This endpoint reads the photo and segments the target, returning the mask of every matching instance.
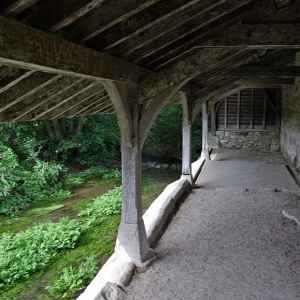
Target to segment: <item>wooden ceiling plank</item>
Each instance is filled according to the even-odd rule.
[[[93,88],[99,84],[98,82],[92,82],[87,86],[76,93],[71,95],[71,96],[66,98],[62,101],[60,101],[56,104],[50,107],[33,118],[32,120],[35,120],[43,118],[44,119],[52,119],[51,112],[56,109],[58,108],[65,103],[71,100],[73,100],[77,97],[85,97],[84,93],[87,91],[88,91]]]
[[[6,6],[6,8],[0,12],[0,16],[1,14],[2,16],[12,18],[16,16],[21,12],[34,4],[40,0],[29,0],[7,1],[3,0],[0,2],[4,2],[0,5],[0,9]],[[9,5],[8,2],[9,3],[11,4]],[[8,6],[7,6],[8,3],[9,6]]]
[[[101,5],[108,0],[70,0],[66,1],[56,0],[52,0],[42,7],[37,11],[31,14],[21,21],[22,23],[37,29],[51,33],[54,33],[58,31],[71,24],[78,19]]]
[[[83,78],[108,80],[126,82],[137,82],[140,74],[147,71],[133,64],[75,44],[46,33],[21,24],[13,20],[7,19],[0,17],[0,64],[21,68],[29,69],[69,76],[75,76]]]
[[[191,11],[194,7],[199,5],[200,0],[174,0],[172,1],[160,1],[156,3],[144,10],[117,24],[85,42],[85,46],[98,50],[106,51],[126,41],[136,35],[159,23],[163,23],[164,21],[172,16],[171,20],[169,18],[168,23],[169,23],[175,18],[178,25],[180,13],[183,11]],[[171,23],[168,27],[172,29]]]
[[[12,121],[18,121],[31,112],[42,106],[49,101],[54,98],[57,98],[62,94],[73,87],[80,84],[80,83],[84,82],[84,79],[80,79],[69,77],[71,78],[64,78],[63,83],[64,86],[57,92],[48,91],[43,95],[42,99],[38,97],[38,98],[34,100],[31,104],[26,106],[22,109],[18,109],[14,116],[11,112],[10,114],[13,118]],[[47,93],[50,92],[50,95]],[[60,87],[60,83],[58,86]]]
[[[38,92],[56,81],[63,76],[61,75],[57,75],[55,76],[54,76],[48,80],[32,89],[31,90],[20,97],[8,103],[0,108],[0,112],[2,112],[20,102],[32,96]]]
[[[73,109],[84,102],[89,100],[90,102],[93,98],[97,97],[99,100],[99,95],[103,93],[103,91],[107,92],[106,91],[104,88],[101,90],[99,90],[92,94],[85,97],[84,97],[78,101],[74,102],[76,103],[72,105],[71,106],[67,103],[64,104],[64,107],[60,107],[60,112],[58,112],[54,117],[53,115],[52,119],[56,119],[60,117],[66,113],[67,112]]]
[[[205,41],[200,45],[203,47],[240,47],[251,46],[258,49],[260,48],[275,49],[285,49],[290,48],[300,49],[300,35],[299,37],[300,24],[289,24],[291,23],[283,24],[275,24],[240,24],[233,26],[229,29],[223,32],[219,37]]]
[[[115,54],[124,53],[123,56],[126,60],[133,61],[140,64],[143,59],[173,43],[201,29],[206,30],[207,26],[219,19],[222,14],[226,14],[228,7],[226,4],[227,1],[210,2],[206,1],[207,2],[203,9],[202,8],[203,3],[201,3],[192,7],[186,12],[184,11],[175,18],[167,19],[163,22],[158,23],[147,30],[146,35],[143,31],[141,34],[137,35],[115,48],[111,49],[110,53]],[[234,0],[230,0],[231,2],[235,2],[235,4],[240,1]],[[242,0],[246,2],[251,0]]]
[[[220,0],[216,1],[208,0],[198,2],[192,6],[188,6],[183,10],[174,11],[175,15],[170,14],[166,14],[162,19],[159,19],[155,22],[147,24],[147,26],[140,27],[140,29],[135,34],[131,36],[129,40],[127,39],[125,44],[120,45],[111,49],[113,47],[109,47],[111,55],[119,56],[122,52],[126,56],[138,49],[152,42],[160,37],[167,34],[171,34],[175,30],[177,31],[179,27],[187,22],[191,19],[194,19],[228,0]],[[136,17],[140,17],[137,14]],[[144,31],[147,29],[146,33]]]
[[[18,99],[22,99],[26,97],[26,95],[30,95],[34,93],[34,89],[38,90],[40,86],[46,83],[50,80],[52,81],[55,76],[56,75],[39,72],[35,72],[29,76],[21,81],[10,89],[1,94],[0,112],[7,108],[11,106],[12,103]]]
[[[99,101],[103,102],[101,103],[106,106],[106,107],[110,105],[111,103],[109,96],[108,95],[88,105],[76,112],[70,115],[72,116],[70,117],[81,116],[83,112],[87,110],[96,103],[100,102]],[[105,98],[109,98],[107,100],[103,101]]]
[[[97,102],[95,102],[87,108],[83,110],[81,110],[81,112],[76,114],[76,116],[81,116],[92,115],[95,111],[104,110],[108,108],[112,107],[112,103],[111,102],[107,104],[104,105],[100,103],[99,102],[98,100]]]
[[[69,26],[58,33],[60,37],[79,43],[83,43],[89,39],[120,22],[141,11],[154,4],[160,0],[158,0],[111,0],[104,3],[99,7],[90,12],[81,18],[74,22]]]
[[[245,5],[240,7],[236,10],[231,11],[231,13],[222,15],[217,19],[206,26],[173,43],[172,43],[166,47],[162,48],[162,50],[155,52],[151,55],[146,57],[141,61],[139,61],[139,64],[152,69],[158,71],[177,61],[179,61],[190,55],[194,52],[201,48],[203,42],[212,38],[218,36],[227,29],[234,25],[241,22],[244,17],[247,13],[248,8],[253,5],[251,1]]]
[[[15,75],[15,76],[9,78],[10,82],[4,84],[6,85],[2,86],[2,79],[0,82],[1,82],[0,85],[3,88],[0,88],[0,94],[4,93],[6,91],[11,88],[15,85],[19,83],[21,81],[29,76],[30,76],[36,71],[32,71],[18,70],[21,72],[17,72]],[[2,74],[0,72],[0,79]]]
[[[88,112],[84,115],[91,115],[102,114],[114,112],[114,107],[109,107],[111,108],[106,108],[104,109],[102,108],[98,110],[91,112],[93,113]]]

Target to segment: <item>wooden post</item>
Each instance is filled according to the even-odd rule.
[[[191,171],[192,153],[192,108],[190,96],[190,92],[180,92],[181,97],[182,101],[183,113],[183,118],[182,145],[182,177],[187,178],[189,181],[191,185],[193,185],[192,170]]]
[[[280,145],[280,136],[281,118],[281,96],[282,90],[280,89],[277,90],[276,99],[275,118],[275,135],[273,139],[271,147],[271,151],[276,151],[279,149]]]
[[[208,120],[207,107],[207,103],[205,102],[202,107],[202,155],[208,160],[210,160],[210,158],[208,146]]]
[[[139,267],[147,266],[155,257],[153,250],[149,247],[142,215],[141,182],[141,148],[139,142],[139,123],[141,111],[141,106],[137,100],[137,89],[135,85],[128,84],[124,85],[107,81],[105,85],[115,108],[121,130],[122,171],[122,219],[119,228],[115,252],[119,255],[135,263]]]

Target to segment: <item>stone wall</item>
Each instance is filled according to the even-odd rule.
[[[256,148],[266,150],[270,150],[273,140],[275,134],[274,132],[258,131],[244,132],[238,131],[240,132],[232,131],[216,131],[216,137],[212,137],[210,140],[212,142],[213,146],[217,145],[222,146],[228,148]]]
[[[282,151],[290,163],[295,167],[300,167],[300,78],[298,77],[295,81],[295,86],[282,86],[281,117],[281,134],[280,138],[281,142],[281,147]],[[296,61],[292,65],[296,66],[300,66],[300,56],[297,52]]]

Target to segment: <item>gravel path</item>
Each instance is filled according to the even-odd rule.
[[[155,249],[158,257],[151,266],[137,270],[129,286],[125,288],[128,299],[148,299],[221,300],[262,299],[260,300],[300,300],[300,232],[296,221],[300,219],[300,193],[296,191],[292,192],[286,191],[278,192],[267,190],[247,190],[240,188],[203,188],[194,190],[180,207]]]

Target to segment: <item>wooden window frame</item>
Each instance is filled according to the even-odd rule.
[[[216,131],[270,131],[274,131],[277,129],[278,125],[277,126],[280,110],[278,107],[280,104],[281,89],[272,87],[273,88],[268,87],[264,88],[259,87],[255,88],[243,88],[226,97],[222,100],[216,103],[215,108],[215,119],[214,117]],[[251,114],[250,119],[250,124],[248,125],[241,125],[241,92],[246,90],[250,90],[250,105],[249,109]],[[229,128],[228,121],[228,98],[237,97],[236,109],[236,128]],[[220,117],[224,117],[224,124],[221,128],[217,121],[219,120],[218,113],[220,107],[224,103],[223,113]],[[274,119],[270,119],[274,122],[274,125],[267,125],[267,112],[271,113],[270,112],[270,108],[272,110],[274,115]],[[259,104],[258,100],[262,95],[263,97],[261,112],[258,107],[255,111],[254,101]],[[275,91],[276,98],[275,100],[273,95],[273,101],[275,101],[275,106],[272,101],[266,89],[267,88],[273,90],[273,94]],[[258,119],[262,114],[262,120],[261,124],[255,124],[255,115]],[[260,90],[261,96],[257,95],[255,99],[255,90]],[[235,120],[231,120],[231,125]],[[242,126],[245,128],[240,128]],[[249,112],[247,115],[249,116]],[[232,113],[232,107],[231,110]]]

